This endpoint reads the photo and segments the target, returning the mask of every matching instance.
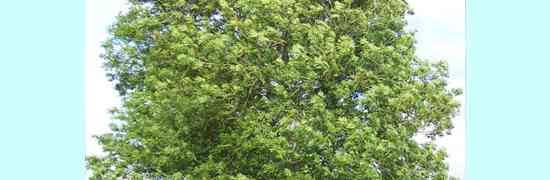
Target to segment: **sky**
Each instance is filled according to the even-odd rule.
[[[109,132],[110,115],[107,110],[121,103],[112,85],[108,80],[102,67],[102,60],[99,56],[102,52],[101,44],[108,36],[108,26],[114,22],[116,16],[126,5],[125,0],[86,0],[85,28],[85,96],[86,154],[101,154],[101,149],[91,136],[95,134],[101,134]]]
[[[417,49],[418,56],[429,60],[448,60],[450,73],[449,86],[453,88],[460,88],[464,90],[465,86],[465,0],[408,0],[410,6],[414,9],[415,15],[408,17],[409,29],[416,31]],[[465,171],[465,161],[466,157],[465,150],[465,140],[466,136],[465,132],[465,111],[464,106],[465,100],[465,96],[463,95],[457,98],[462,104],[458,116],[453,119],[453,123],[455,127],[451,132],[451,135],[438,140],[438,144],[447,149],[448,156],[447,161],[450,165],[449,173],[454,176],[459,177],[463,179]]]
[[[85,93],[86,155],[101,155],[103,150],[91,136],[109,132],[110,115],[107,110],[120,104],[118,97],[111,83],[107,80],[102,65],[102,60],[99,56],[102,52],[100,45],[108,36],[107,27],[114,22],[116,15],[127,7],[126,0],[86,0],[85,45]],[[465,17],[465,0],[407,0],[410,6],[414,9],[415,15],[407,17],[409,24],[408,29],[416,31],[417,53],[419,57],[429,60],[445,60],[449,62],[450,74],[449,87],[464,89],[465,77]],[[465,166],[465,132],[464,105],[463,105],[458,116],[453,119],[455,128],[451,131],[451,135],[438,140],[438,144],[446,149],[448,154],[447,161],[450,167],[449,174],[463,179]],[[457,99],[464,104],[464,95]]]

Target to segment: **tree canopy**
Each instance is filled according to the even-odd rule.
[[[414,33],[405,30],[408,5],[402,0],[157,0],[131,0],[129,10],[118,16],[110,31],[111,36],[105,43],[103,57],[108,76],[123,99],[122,105],[113,110],[112,133],[96,136],[105,153],[105,156],[91,156],[87,158],[87,166],[93,173],[91,179],[349,179],[448,179],[445,151],[435,146],[434,139],[448,134],[453,127],[451,121],[460,106],[454,97],[461,94],[461,90],[447,88],[448,70],[445,61],[433,62],[420,59],[415,54]],[[418,135],[426,136],[431,140],[422,144],[414,139]]]

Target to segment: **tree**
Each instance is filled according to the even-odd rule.
[[[460,105],[453,98],[461,93],[459,89],[447,89],[448,68],[445,62],[430,63],[415,56],[414,34],[404,29],[408,7],[402,0],[359,1],[354,0],[131,0],[129,11],[120,15],[110,31],[112,36],[103,44],[106,52],[103,56],[108,74],[123,99],[123,105],[113,111],[112,133],[96,137],[106,153],[103,157],[92,156],[87,158],[88,167],[94,173],[92,179],[354,179],[448,179],[444,151],[434,145],[434,139],[449,133],[452,126],[451,120]],[[431,142],[419,143],[413,137],[424,134]]]

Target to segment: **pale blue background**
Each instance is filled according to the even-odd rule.
[[[84,46],[84,1],[74,0],[54,0],[50,1],[42,0],[5,0],[0,3],[0,180],[75,180],[84,179],[84,116],[83,59]]]
[[[492,0],[469,0],[467,6],[467,140],[467,161],[466,180],[543,180],[550,179],[550,55],[550,15],[548,11],[550,1],[543,0],[510,1]]]

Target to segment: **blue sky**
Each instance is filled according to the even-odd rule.
[[[430,60],[448,60],[450,69],[449,85],[453,87],[464,88],[465,70],[465,29],[464,25],[465,9],[465,0],[407,0],[415,12],[414,16],[408,17],[409,29],[416,30],[418,56]],[[86,154],[101,154],[101,149],[91,137],[94,134],[101,134],[109,131],[108,127],[110,120],[108,109],[115,106],[120,102],[113,89],[111,83],[106,80],[105,73],[101,67],[102,60],[98,57],[102,50],[100,46],[101,42],[107,38],[107,27],[114,21],[115,17],[126,5],[125,0],[86,0],[86,6],[85,69],[85,95],[86,107],[85,111],[86,127]],[[438,144],[447,149],[449,156],[447,160],[450,166],[450,174],[459,177],[464,177],[465,161],[465,131],[464,110],[463,105],[460,115],[453,120],[455,127],[451,135],[439,140]],[[464,104],[464,96],[457,98]]]

